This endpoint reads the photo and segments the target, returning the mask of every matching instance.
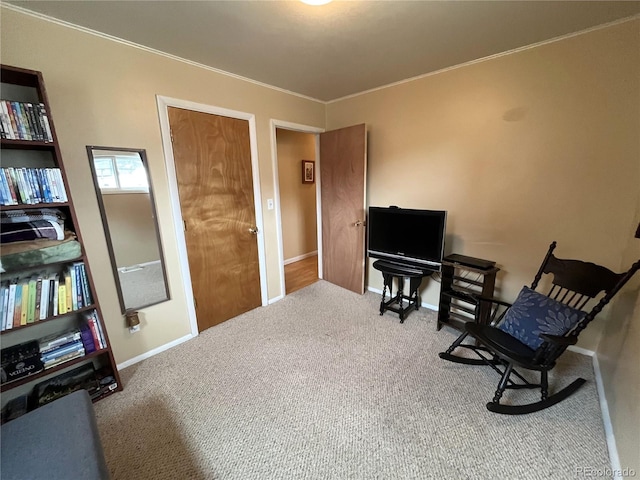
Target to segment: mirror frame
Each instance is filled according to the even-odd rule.
[[[96,172],[94,162],[94,150],[138,153],[145,170],[149,187],[149,198],[154,221],[155,232],[163,275],[166,297],[166,299],[130,308],[130,310],[138,310],[165,302],[171,300],[170,292],[163,249],[157,217],[157,211],[153,191],[153,187],[148,169],[148,163],[145,149],[141,149],[121,147],[108,147],[92,145],[87,145],[86,148],[89,159],[90,168],[101,217],[106,242],[122,315],[126,314],[127,308],[124,303],[124,298],[120,282],[117,264],[103,199]]]

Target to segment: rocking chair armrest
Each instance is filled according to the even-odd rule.
[[[563,336],[554,335],[542,333],[538,335],[547,342],[557,345],[567,346],[570,345],[575,345],[578,339],[577,335]]]

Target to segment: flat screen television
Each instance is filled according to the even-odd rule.
[[[379,258],[411,267],[423,268],[439,270],[442,262],[444,249],[447,211],[408,209],[394,207],[369,207],[369,213],[367,222],[368,236],[368,255],[373,258]]]

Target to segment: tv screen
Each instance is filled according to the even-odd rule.
[[[443,256],[446,224],[446,211],[407,209],[395,207],[369,207],[368,226],[368,253],[370,257],[384,259],[410,266],[433,268],[440,268]]]

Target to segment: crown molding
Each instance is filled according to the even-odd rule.
[[[11,4],[2,3],[0,7],[10,10],[78,31],[140,50],[203,69],[212,72],[276,91],[326,105],[327,102],[265,83],[212,67],[158,50],[88,28],[84,27],[40,13],[36,12]]]

